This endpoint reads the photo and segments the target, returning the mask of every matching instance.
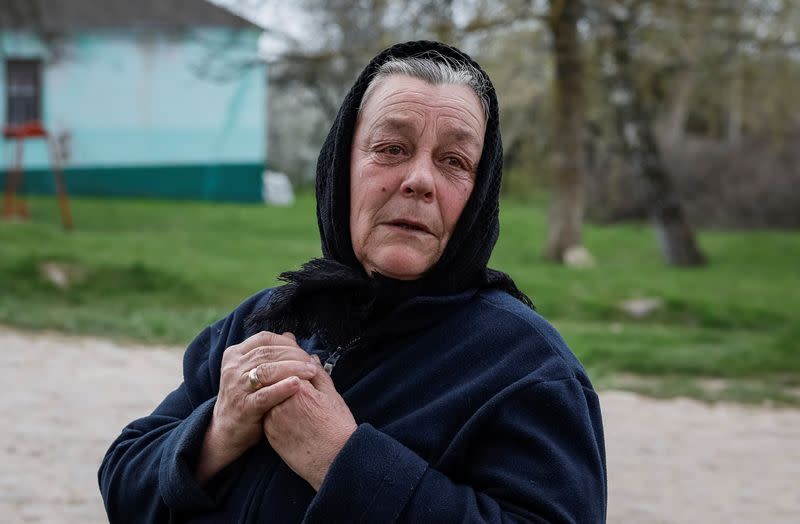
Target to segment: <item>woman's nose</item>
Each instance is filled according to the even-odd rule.
[[[411,165],[401,185],[401,191],[404,196],[422,199],[426,201],[432,201],[435,195],[435,167],[430,159],[421,158],[415,160]]]

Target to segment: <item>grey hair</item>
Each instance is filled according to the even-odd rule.
[[[365,91],[358,109],[358,116],[362,111],[366,102],[387,77],[394,75],[402,75],[420,79],[434,85],[450,84],[467,86],[475,93],[482,106],[487,122],[489,117],[489,84],[479,69],[471,65],[457,62],[436,52],[436,59],[425,57],[390,58],[379,67],[371,79]],[[428,57],[433,53],[427,53]]]

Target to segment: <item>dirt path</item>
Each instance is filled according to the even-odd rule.
[[[181,349],[119,345],[105,340],[49,334],[31,334],[0,328],[0,380],[4,393],[0,398],[0,522],[100,523],[106,521],[95,475],[104,451],[126,423],[151,411],[180,378]],[[761,408],[725,404],[711,406],[688,400],[657,401],[622,392],[604,392],[601,397],[606,429],[609,476],[609,522],[636,523],[710,523],[719,522],[794,523],[800,520],[800,410]]]

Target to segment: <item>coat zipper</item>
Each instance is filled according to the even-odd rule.
[[[344,351],[342,347],[337,347],[336,351],[329,356],[326,360],[324,364],[324,370],[331,376],[332,371],[339,359],[342,355]]]
[[[358,341],[360,337],[357,337],[354,339],[344,347],[340,346],[327,358],[323,366],[325,371],[330,375],[340,358],[350,350]]]

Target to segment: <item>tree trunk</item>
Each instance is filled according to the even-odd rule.
[[[684,140],[692,92],[694,91],[697,75],[694,70],[688,69],[680,74],[668,114],[666,140],[671,145],[676,145],[681,144]]]
[[[642,96],[634,80],[634,67],[631,57],[630,27],[634,17],[630,12],[612,17],[614,36],[613,52],[615,69],[612,80],[611,102],[615,109],[617,132],[622,143],[624,155],[641,173],[649,181],[655,196],[651,208],[651,213],[661,244],[663,254],[670,265],[695,266],[706,264],[706,260],[696,242],[694,234],[687,220],[671,179],[663,164],[653,130],[652,116],[645,110]]]
[[[742,72],[734,60],[733,71],[733,77],[729,89],[728,117],[727,124],[727,142],[732,145],[739,145],[742,136],[743,116],[743,85]]]
[[[546,259],[561,263],[567,250],[581,245],[581,231],[584,209],[584,169],[583,146],[584,102],[582,59],[577,24],[581,11],[581,2],[577,0],[551,0],[549,19],[555,54],[555,80],[556,126],[554,140],[556,150],[553,158],[555,179],[549,217],[548,243],[544,254]]]

